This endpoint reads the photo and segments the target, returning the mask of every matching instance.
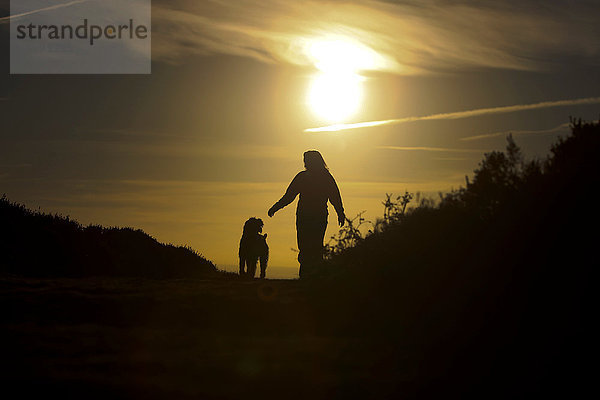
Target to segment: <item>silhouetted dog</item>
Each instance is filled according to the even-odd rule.
[[[239,272],[240,276],[247,276],[254,279],[258,260],[260,260],[260,279],[265,277],[269,253],[269,249],[266,240],[267,234],[261,234],[263,226],[263,220],[252,217],[245,222],[239,248]]]

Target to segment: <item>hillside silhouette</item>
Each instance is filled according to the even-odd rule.
[[[39,277],[128,276],[155,278],[193,278],[210,276],[217,273],[215,265],[189,248],[163,244],[142,231],[129,228],[107,228],[97,225],[83,226],[67,217],[29,210],[23,205],[12,203],[4,196],[0,200],[0,272],[24,276]]]

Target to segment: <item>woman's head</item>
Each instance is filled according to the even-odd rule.
[[[310,150],[305,152],[303,157],[304,161],[305,168],[310,171],[315,171],[328,170],[327,166],[322,156],[318,151],[314,150]]]

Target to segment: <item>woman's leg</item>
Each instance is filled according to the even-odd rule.
[[[244,276],[245,274],[245,267],[246,261],[244,257],[240,257],[239,260],[239,274],[240,276]]]
[[[327,217],[316,219],[297,219],[297,237],[299,253],[298,258],[300,265],[300,277],[311,275],[322,260],[323,254],[323,242],[327,224]]]

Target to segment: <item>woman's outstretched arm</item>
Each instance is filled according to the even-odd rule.
[[[340,226],[344,225],[346,219],[342,201],[340,192],[337,184],[332,175],[331,179],[329,191],[329,200],[334,207],[336,211],[338,218],[338,222]]]
[[[299,193],[299,182],[300,178],[299,177],[302,172],[297,174],[288,187],[285,193],[280,200],[275,203],[268,211],[269,217],[272,217],[277,211],[293,202],[296,197]]]

